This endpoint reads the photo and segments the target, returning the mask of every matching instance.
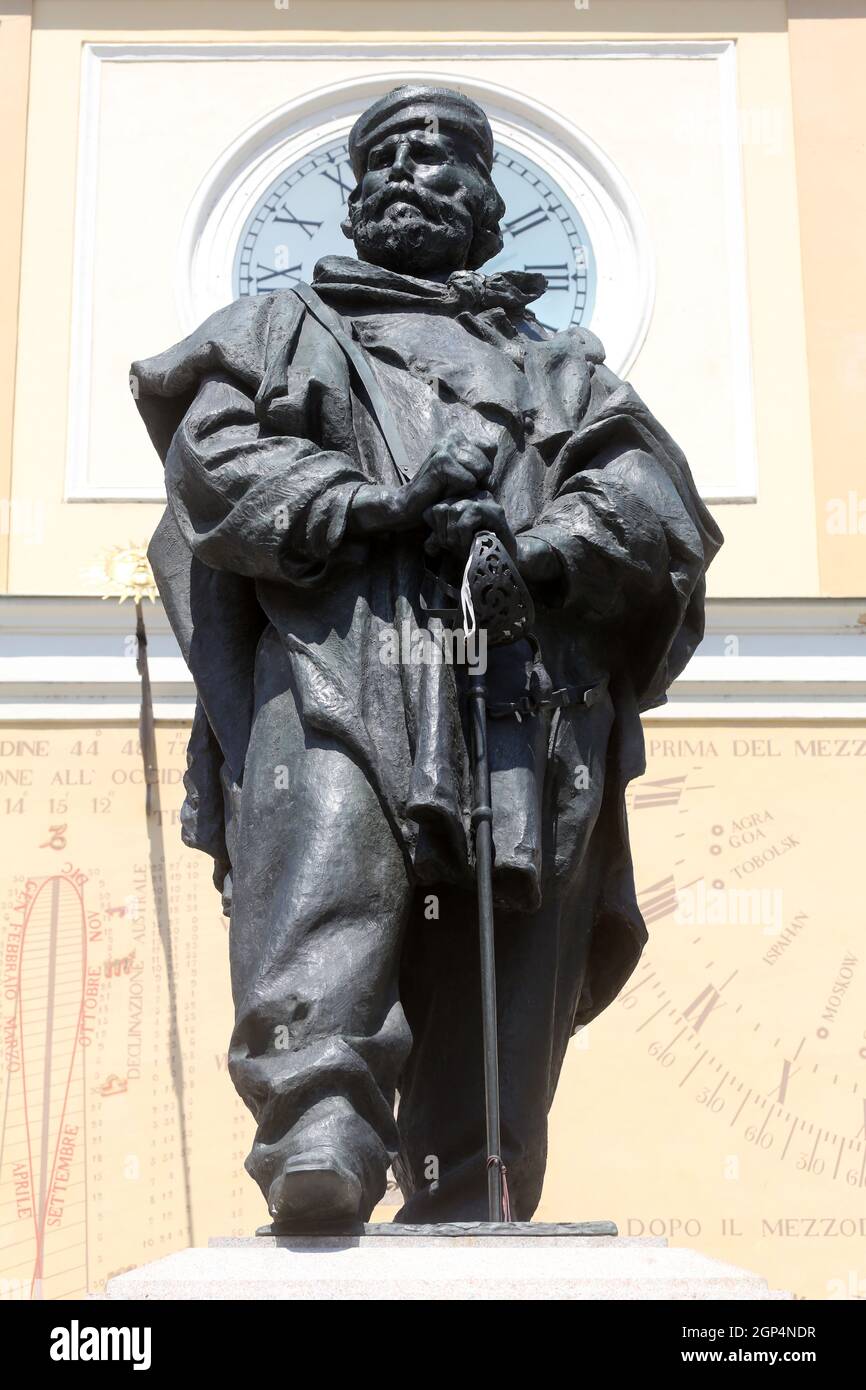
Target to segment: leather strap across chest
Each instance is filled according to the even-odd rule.
[[[371,414],[380,431],[400,480],[405,483],[411,478],[413,471],[385,393],[363,351],[344,330],[338,317],[308,285],[298,284],[290,290],[304,305],[308,312],[333,339],[344,355],[365,391]]]

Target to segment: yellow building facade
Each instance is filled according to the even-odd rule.
[[[858,850],[866,744],[866,413],[866,262],[863,258],[866,6],[861,0],[468,0],[432,5],[391,0],[8,0],[0,5],[0,84],[5,148],[0,223],[0,810],[3,814],[0,1193],[0,1295],[77,1297],[119,1271],[214,1235],[246,1234],[260,1218],[258,1194],[241,1169],[251,1125],[225,1074],[230,1008],[225,925],[204,858],[180,846],[178,818],[193,687],[158,604],[146,608],[160,778],[147,816],[138,733],[139,690],[132,605],[115,601],[126,550],[145,545],[161,513],[161,477],[127,389],[128,362],[159,351],[245,287],[258,210],[280,182],[339,170],[338,148],[353,118],[375,95],[409,77],[457,84],[487,108],[514,187],[513,240],[540,209],[563,203],[575,213],[587,248],[574,273],[568,248],[536,252],[659,418],[684,448],[727,541],[710,574],[707,638],[663,708],[645,717],[649,771],[630,790],[631,836],[650,946],[620,1000],[574,1040],[552,1116],[550,1167],[538,1219],[614,1218],[623,1234],[661,1236],[752,1269],[803,1297],[854,1298],[866,1294],[866,980]],[[339,203],[288,203],[295,227],[260,275],[290,274]]]

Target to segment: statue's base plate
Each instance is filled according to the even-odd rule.
[[[255,1237],[282,1240],[337,1238],[353,1239],[365,1245],[383,1239],[417,1242],[423,1239],[458,1239],[461,1244],[476,1244],[491,1239],[499,1240],[503,1238],[558,1239],[580,1237],[618,1237],[618,1228],[613,1221],[588,1221],[569,1223],[515,1222],[461,1222],[430,1224],[373,1223],[360,1224],[354,1229],[284,1229],[273,1223],[258,1227]],[[245,1244],[247,1238],[220,1238],[209,1241],[210,1246]]]
[[[586,1226],[612,1223],[580,1223],[576,1226],[524,1223],[522,1232],[484,1223],[459,1223],[445,1233],[442,1227],[372,1226],[357,1234],[275,1235],[213,1239],[207,1248],[186,1249],[109,1280],[106,1296],[118,1300],[418,1301],[561,1300],[718,1300],[763,1301],[789,1299],[792,1295],[771,1291],[761,1277],[688,1249],[669,1249],[663,1238],[628,1238],[605,1234],[586,1234]]]

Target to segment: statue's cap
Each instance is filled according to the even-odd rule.
[[[493,136],[487,117],[481,107],[467,96],[453,89],[412,83],[393,89],[373,104],[359,116],[350,133],[348,143],[349,158],[357,180],[365,173],[367,158],[370,148],[394,132],[415,127],[424,128],[434,117],[440,127],[461,133],[471,139],[487,172],[491,170],[493,159]]]

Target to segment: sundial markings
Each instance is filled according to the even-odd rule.
[[[623,1001],[632,996],[645,984],[649,982],[652,977],[652,974],[646,976],[621,996]]]
[[[634,791],[634,808],[637,810],[677,805],[684,788],[685,777],[671,777],[642,782],[641,786]]]
[[[811,1172],[812,1170],[822,1132],[819,1128],[815,1141],[807,1166],[806,1171]]]
[[[756,1143],[759,1143],[769,1120],[772,1110],[768,1109],[764,1119],[764,1121],[756,1137]],[[762,1109],[766,1104],[766,1102],[762,1102]]]
[[[731,1128],[734,1125],[752,1093],[750,1088],[739,1107],[731,1122]],[[738,1090],[742,1089],[743,1082],[738,1089]]]
[[[647,1026],[661,1013],[663,1012],[665,1006],[663,1002],[656,1012],[646,1019],[636,1030],[638,1032],[642,1031]]]
[[[721,990],[717,989],[710,983],[699,993],[683,1011],[683,1016],[687,1018],[702,1004],[704,1005],[695,1022],[690,1025],[698,1032],[706,1020],[715,1009],[727,1007],[721,999]],[[729,983],[733,975],[725,983]]]
[[[672,875],[667,876],[643,890],[638,895],[640,907],[645,920],[648,925],[667,916],[674,911],[677,905],[677,891],[675,882]]]
[[[680,1089],[684,1086],[686,1082],[707,1055],[707,1049],[705,1049],[701,1057],[697,1059],[690,1070],[689,1070],[678,1084]]]
[[[720,1080],[710,1098],[710,1102],[716,1097],[728,1076],[729,1073],[726,1070],[725,1076]],[[721,1069],[722,1064],[720,1061],[717,1066],[717,1070]]]

